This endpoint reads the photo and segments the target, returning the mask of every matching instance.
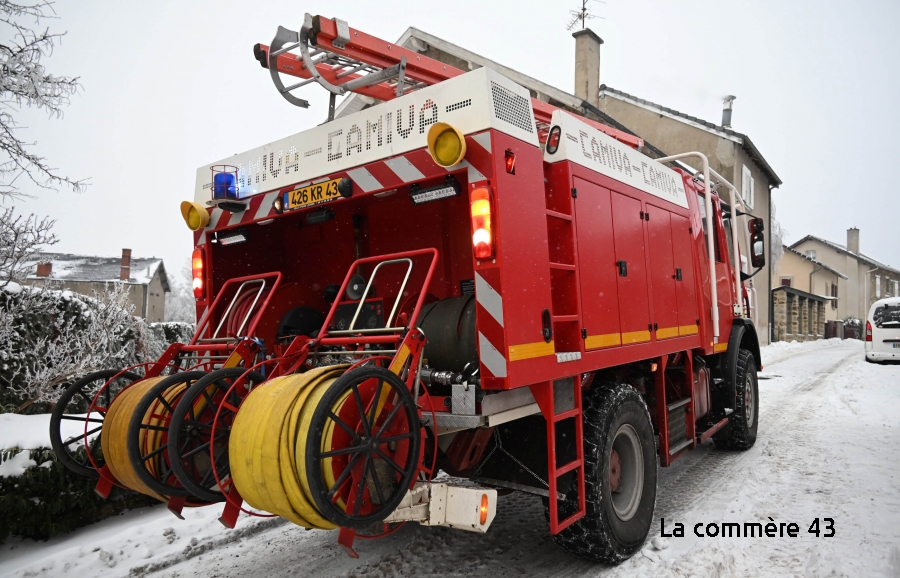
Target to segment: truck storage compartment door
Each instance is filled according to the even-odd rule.
[[[611,199],[615,254],[615,261],[612,265],[616,275],[618,294],[620,298],[618,304],[622,345],[651,341],[650,329],[648,284],[646,268],[646,261],[641,201],[611,190]]]
[[[611,202],[609,190],[575,176],[573,184],[578,193],[575,203],[575,212],[582,318],[583,327],[586,331],[585,350],[621,345],[620,326],[618,311],[617,269],[615,265],[616,257],[614,246]]]
[[[678,324],[679,336],[694,335],[699,332],[698,298],[696,292],[694,272],[692,236],[689,219],[679,215],[671,214],[672,247],[674,254],[674,267],[681,270],[681,279],[675,281],[678,315]]]
[[[647,224],[650,260],[650,273],[654,329],[657,340],[673,338],[678,336],[678,319],[676,289],[679,277],[683,277],[683,271],[676,267],[673,252],[671,222],[671,213],[667,210],[648,204],[645,211],[645,219]]]

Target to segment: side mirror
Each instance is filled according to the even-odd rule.
[[[750,258],[752,266],[757,269],[765,266],[765,244],[764,233],[761,231],[751,233],[750,244]]]

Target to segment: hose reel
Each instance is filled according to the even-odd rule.
[[[245,501],[252,506],[277,514],[307,528],[332,529],[337,527],[368,528],[386,518],[396,507],[416,478],[421,462],[422,432],[417,409],[406,384],[393,373],[381,367],[364,366],[348,371],[346,365],[317,368],[303,373],[273,379],[254,389],[244,401],[232,427],[229,449],[232,479]]]
[[[101,445],[107,465],[117,480],[129,488],[167,503],[173,497],[185,497],[186,505],[195,506],[204,503],[182,486],[172,471],[167,453],[168,441],[168,426],[172,416],[172,409],[186,389],[206,373],[198,371],[188,371],[165,377],[148,378],[125,389],[114,399],[106,415],[101,434]]]

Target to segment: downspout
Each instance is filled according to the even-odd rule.
[[[814,294],[813,289],[813,284],[812,279],[814,274],[819,271],[824,269],[820,264],[814,264],[814,269],[809,275],[808,293]]]
[[[864,300],[863,313],[862,318],[867,320],[869,307],[868,300],[868,276],[873,272],[880,268],[876,267],[865,273],[864,278]]]

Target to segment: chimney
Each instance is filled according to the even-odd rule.
[[[722,125],[723,128],[732,128],[731,124],[732,114],[732,110],[733,102],[737,96],[729,95],[723,98]]]
[[[41,277],[50,277],[52,273],[52,261],[47,263],[38,263],[37,265],[36,276]]]
[[[575,32],[571,35],[576,39],[575,70],[575,96],[598,108],[599,106],[600,64],[600,46],[604,42],[598,35],[591,30],[586,28]]]
[[[847,250],[855,254],[859,254],[859,228],[854,227],[847,230]]]
[[[123,248],[122,253],[120,271],[120,280],[125,281],[130,280],[131,257],[132,249]]]

